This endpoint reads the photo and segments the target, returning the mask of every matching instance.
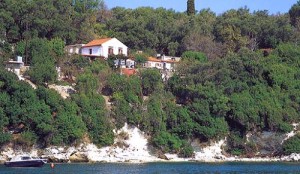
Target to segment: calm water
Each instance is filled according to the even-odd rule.
[[[241,173],[254,174],[285,173],[300,173],[300,163],[219,163],[215,164],[209,163],[149,163],[145,164],[56,164],[55,168],[51,169],[49,164],[48,164],[41,168],[8,168],[0,164],[0,173],[3,174],[128,174],[184,174],[197,174],[202,173],[225,174],[236,174]]]

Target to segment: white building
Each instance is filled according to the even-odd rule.
[[[86,44],[76,44],[74,45],[69,45],[65,47],[65,51],[69,54],[81,54],[81,51],[82,47]]]
[[[24,62],[22,61],[22,57],[18,56],[17,55],[17,59],[16,61],[12,60],[11,60],[7,62],[6,63],[6,69],[9,71],[13,72],[18,76],[22,75],[21,74],[21,70],[24,66]]]
[[[117,60],[114,60],[115,66],[120,66],[122,68],[135,68],[135,61],[131,59],[124,60],[120,60],[120,62],[119,62],[118,58]]]
[[[176,58],[172,59],[173,58],[162,60],[164,59],[159,59],[152,57],[148,57],[146,62],[143,65],[143,67],[148,68],[156,68],[160,70],[169,71],[174,71],[177,63],[178,63],[180,59],[174,59]]]
[[[117,55],[123,55],[127,56],[128,49],[129,48],[117,39],[115,38],[106,38],[104,39],[100,39],[94,40],[88,43],[82,47],[81,51],[81,55],[86,56],[93,58],[99,57],[108,58],[108,56],[112,54]]]

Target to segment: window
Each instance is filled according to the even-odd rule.
[[[118,54],[121,55],[123,54],[123,49],[122,48],[118,48]]]
[[[92,52],[92,49],[89,49],[89,53],[91,56]]]
[[[109,47],[108,50],[108,54],[111,55],[113,54],[113,47]]]

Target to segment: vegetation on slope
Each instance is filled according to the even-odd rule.
[[[32,89],[27,83],[18,80],[16,76],[2,69],[0,71],[0,126],[2,130],[0,134],[0,145],[12,141],[15,145],[30,146],[37,142],[43,146],[54,145],[67,145],[79,143],[86,133],[95,144],[102,146],[113,144],[113,129],[122,127],[125,122],[135,125],[152,136],[152,144],[164,152],[177,153],[184,157],[192,156],[191,140],[198,139],[202,142],[221,139],[228,136],[228,152],[237,155],[253,153],[256,148],[255,144],[246,142],[246,132],[272,131],[284,134],[292,130],[291,123],[299,122],[300,94],[299,96],[300,78],[299,63],[300,57],[299,36],[299,3],[295,4],[288,14],[269,15],[267,11],[257,11],[252,13],[246,8],[228,11],[218,16],[206,8],[193,16],[161,8],[155,9],[147,7],[134,9],[116,8],[109,11],[101,1],[89,0],[84,2],[63,0],[58,2],[39,0],[22,3],[14,0],[6,0],[1,4],[0,27],[1,40],[0,45],[0,60],[6,60],[15,55],[22,55],[25,59],[26,64],[32,65],[27,75],[39,86],[37,90]],[[137,75],[127,77],[119,75],[119,68],[111,68],[111,62],[99,61],[90,62],[79,56],[70,56],[65,54],[63,49],[66,44],[85,42],[94,37],[117,37],[132,49],[143,50],[148,54],[160,53],[183,56],[183,61],[178,65],[176,74],[166,82],[162,81],[159,71],[155,69],[140,69]],[[55,91],[47,89],[47,84],[56,82],[55,66],[60,66],[69,81],[76,83],[76,93],[64,100]],[[283,151],[287,154],[299,151],[297,136],[283,144]],[[111,110],[108,110],[102,95],[109,95],[112,103]],[[19,133],[19,137],[13,139],[12,131]],[[14,53],[11,47],[15,46]]]

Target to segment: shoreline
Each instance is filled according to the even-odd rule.
[[[121,163],[136,164],[162,162],[189,162],[212,163],[241,162],[295,162],[300,161],[300,154],[293,153],[287,156],[281,155],[283,156],[267,157],[269,156],[261,157],[257,156],[252,158],[248,158],[235,156],[225,156],[223,153],[223,148],[226,143],[226,139],[221,140],[210,144],[209,146],[203,147],[200,146],[199,142],[195,141],[191,142],[194,149],[194,157],[190,158],[180,158],[177,154],[159,153],[156,151],[152,151],[148,144],[148,140],[142,131],[141,131],[136,127],[129,127],[126,123],[123,128],[115,132],[117,138],[115,138],[113,145],[105,147],[99,148],[95,145],[90,143],[83,143],[75,147],[73,146],[53,146],[43,149],[38,149],[33,146],[30,151],[24,152],[21,150],[16,150],[10,147],[3,147],[0,153],[0,163],[3,163],[9,159],[16,155],[24,154],[24,153],[34,157],[39,157],[47,159],[49,163],[87,163],[85,164],[94,163]],[[119,134],[124,134],[124,132],[129,136],[125,138],[120,138]]]
[[[219,156],[199,158],[180,158],[175,154],[165,154],[163,155],[170,157],[166,159],[159,158],[156,156],[143,156],[143,154],[137,157],[135,156],[125,155],[128,157],[122,157],[118,154],[116,154],[120,156],[111,156],[108,154],[104,154],[100,155],[99,153],[78,151],[73,148],[69,148],[74,150],[73,152],[67,151],[67,152],[45,155],[45,154],[40,156],[41,158],[48,159],[48,163],[63,164],[74,164],[78,163],[82,164],[111,163],[139,164],[154,163],[180,163],[184,162],[207,163],[215,163],[240,162],[251,162],[255,163],[268,162],[266,163],[273,162],[300,162],[300,154],[292,154],[287,156],[269,157],[240,158],[235,156],[231,157]],[[18,154],[24,154],[22,151],[17,153],[12,153],[4,155],[3,152],[0,156],[0,164],[2,164],[10,158]],[[36,149],[28,153],[24,153],[35,157],[39,156]],[[89,156],[89,154],[93,154],[93,156]]]

